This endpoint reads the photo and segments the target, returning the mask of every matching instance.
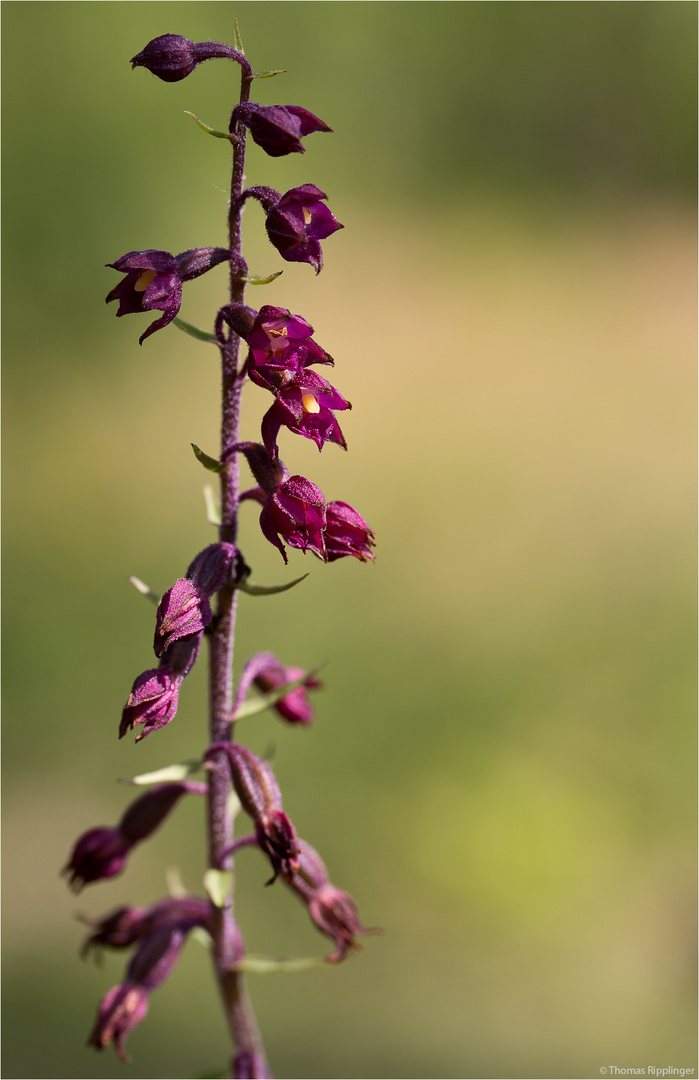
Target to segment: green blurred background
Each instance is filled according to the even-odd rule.
[[[240,540],[256,580],[273,584],[311,570],[306,583],[280,598],[241,598],[237,664],[263,647],[300,666],[328,660],[313,730],[287,730],[271,717],[250,720],[241,736],[260,753],[272,745],[286,806],[301,833],[323,852],[333,880],[356,895],[364,921],[386,931],[340,968],[249,980],[277,1077],[598,1077],[601,1067],[695,1066],[694,591],[695,3],[166,2],[4,3],[5,275],[5,1077],[190,1077],[225,1067],[228,1046],[206,954],[194,941],[130,1042],[132,1069],[83,1047],[100,996],[120,978],[125,958],[109,955],[102,969],[79,962],[77,912],[100,914],[123,902],[150,903],[165,892],[165,868],[176,865],[189,888],[200,888],[202,806],[193,800],[134,856],[125,875],[73,898],[57,875],[77,834],[116,820],[131,793],[113,781],[198,754],[204,743],[205,673],[199,667],[187,681],[176,722],[141,745],[115,739],[121,707],[135,675],[151,665],[152,607],[127,584],[131,573],[163,591],[214,536],[203,515],[203,473],[188,444],[217,452],[216,351],[170,329],[137,347],[146,318],[116,320],[103,301],[117,277],[103,266],[128,250],[224,244],[229,151],[182,115],[189,108],[214,127],[225,127],[238,79],[229,64],[208,64],[175,86],[129,68],[128,59],[159,33],[231,42],[237,16],[253,68],[286,68],[288,74],[254,84],[259,101],[301,104],[322,116],[337,133],[309,137],[305,154],[274,160],[252,147],[247,180],[284,189],[310,180],[322,187],[346,229],[326,242],[326,271],[284,264],[266,241],[256,206],[246,213],[246,252],[255,273],[286,272],[249,302],[281,304],[307,317],[337,361],[333,380],[355,405],[344,426],[350,454],[282,434],[282,457],[333,497],[355,503],[379,534],[377,566],[323,565],[294,553],[287,571],[248,513]],[[326,945],[282,886],[266,889],[263,861],[250,851],[238,859],[240,921],[253,953],[318,956]],[[204,326],[224,299],[225,275],[217,270],[187,288],[182,316]],[[266,395],[250,387],[245,436],[254,437]]]

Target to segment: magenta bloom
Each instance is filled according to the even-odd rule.
[[[249,129],[253,139],[268,155],[276,157],[295,152],[303,153],[304,149],[300,138],[317,131],[331,132],[331,128],[316,116],[302,107],[277,105],[265,106],[252,103],[245,103],[235,108],[231,120],[231,131],[237,121],[242,121]]]
[[[307,369],[295,375],[277,392],[275,401],[262,420],[261,432],[264,444],[272,456],[278,456],[277,437],[280,428],[283,424],[293,432],[313,440],[320,450],[327,441],[334,442],[346,449],[346,442],[333,411],[351,409],[351,404],[329,383],[314,371]]]
[[[167,252],[152,249],[128,253],[109,266],[126,275],[124,279],[112,289],[105,301],[119,300],[118,316],[152,310],[162,311],[163,315],[149,326],[139,339],[140,344],[153,333],[169,324],[178,314],[182,299],[182,282],[194,279],[218,264],[229,259],[230,253],[227,249],[215,248],[192,249],[175,256]]]
[[[306,903],[312,920],[317,927],[334,941],[336,947],[334,952],[326,958],[330,962],[337,962],[344,959],[350,949],[362,948],[356,940],[356,934],[376,932],[364,927],[360,922],[355,902],[349,894],[333,886],[329,880],[324,863],[316,851],[306,841],[298,840],[300,851],[297,862],[297,870],[287,882]]]
[[[119,733],[120,738],[141,723],[144,730],[135,737],[138,741],[169,723],[176,715],[179,692],[183,676],[176,675],[167,667],[162,666],[142,673],[134,682],[131,693],[123,710]]]
[[[89,831],[80,837],[74,847],[69,860],[62,873],[67,874],[69,887],[77,894],[86,884],[118,875],[124,869],[132,845],[122,835],[118,828],[100,827]]]
[[[101,827],[88,831],[77,840],[63,873],[69,874],[69,886],[78,893],[85,884],[115,876],[123,871],[132,848],[151,836],[165,820],[182,796],[189,793],[206,794],[206,785],[195,781],[183,781],[155,785],[128,806],[116,827]]]
[[[265,537],[280,550],[285,562],[288,562],[283,542],[304,552],[311,551],[325,561],[324,529],[325,525],[325,499],[320,489],[305,478],[297,475],[282,482],[267,497],[260,516],[260,526]]]
[[[154,648],[156,656],[161,657],[167,648],[177,640],[188,639],[201,634],[212,618],[210,605],[205,593],[189,580],[179,579],[163,596],[157,609]]]
[[[97,1020],[86,1044],[102,1051],[113,1042],[117,1056],[125,1065],[131,1061],[124,1049],[124,1042],[130,1034],[146,1017],[148,1010],[148,992],[144,987],[127,982],[114,987],[105,995],[99,1007]]]
[[[327,562],[349,555],[353,556],[364,562],[368,560],[374,561],[375,557],[371,550],[374,545],[375,534],[356,510],[348,504],[340,501],[334,501],[327,504],[326,511],[325,543]]]
[[[269,239],[285,260],[307,262],[314,266],[317,274],[322,269],[323,257],[320,242],[342,227],[324,203],[327,196],[313,184],[306,184],[286,192],[267,216],[266,227]]]
[[[273,706],[282,718],[291,723],[311,724],[313,720],[313,710],[307,696],[307,691],[321,688],[322,684],[318,679],[299,668],[285,666],[272,655],[262,653],[249,662],[254,668],[254,683],[263,693],[276,690],[305,676],[303,684],[285,695]]]
[[[274,774],[270,766],[246,747],[238,743],[213,743],[206,757],[221,749],[227,756],[234,788],[244,810],[255,823],[257,843],[268,856],[274,870],[273,882],[280,873],[289,881],[298,868],[297,855],[299,850],[296,833],[292,823],[282,808],[281,794]]]
[[[90,950],[105,947],[116,949],[126,948],[161,929],[174,926],[187,930],[197,925],[209,929],[211,918],[211,905],[209,900],[191,895],[181,897],[169,897],[159,901],[147,908],[125,906],[117,909],[97,920],[84,919],[92,929],[81,950],[83,956],[88,954]]]
[[[124,1041],[147,1015],[149,996],[172,972],[176,964],[186,937],[186,931],[176,925],[157,930],[142,941],[128,966],[124,982],[111,989],[105,996],[99,1008],[96,1024],[88,1040],[88,1045],[102,1051],[113,1041],[118,1058],[127,1064],[129,1060],[124,1050]]]
[[[313,327],[299,315],[293,315],[286,309],[265,305],[260,309],[250,331],[246,336],[249,347],[248,373],[252,381],[264,388],[275,392],[283,388],[291,375],[301,372],[310,364],[333,364],[333,359],[312,339]]]

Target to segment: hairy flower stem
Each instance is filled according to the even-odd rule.
[[[265,1060],[260,1036],[241,973],[233,969],[240,957],[241,947],[233,919],[233,895],[231,890],[224,907],[216,909],[213,925],[213,949],[215,969],[230,1030],[238,1053],[246,1052],[262,1066]],[[210,698],[210,739],[211,743],[230,740],[233,696],[233,657],[237,591],[226,585],[220,590],[213,632],[210,636],[209,694]],[[219,870],[232,868],[231,850],[233,830],[228,804],[231,788],[230,771],[224,759],[212,768],[209,782],[208,817],[209,866]],[[245,282],[240,279],[234,256],[242,255],[242,208],[240,199],[243,183],[246,129],[242,123],[237,123],[235,133],[229,215],[229,248],[231,253],[230,298],[232,303],[243,303]],[[240,402],[243,380],[238,371],[239,337],[231,330],[225,344],[220,346],[222,365],[222,404],[221,451],[239,441]],[[221,474],[221,522],[218,539],[235,544],[239,498],[239,458],[235,454]],[[251,82],[248,70],[242,69],[240,103],[248,102]],[[259,1076],[270,1075],[266,1068],[259,1068]]]

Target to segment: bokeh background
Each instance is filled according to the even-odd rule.
[[[240,540],[257,581],[275,584],[310,570],[305,584],[279,598],[241,598],[237,664],[262,647],[299,666],[328,660],[313,730],[288,730],[266,715],[240,733],[259,753],[273,747],[286,807],[300,830],[324,855],[334,881],[356,895],[364,922],[386,930],[340,968],[249,980],[278,1077],[591,1077],[603,1067],[695,1067],[694,565],[695,7],[694,3],[162,2],[4,3],[5,921],[5,1077],[193,1077],[226,1069],[228,1046],[205,950],[191,941],[176,974],[154,997],[148,1019],[130,1040],[133,1067],[83,1047],[100,996],[120,978],[125,958],[111,954],[101,968],[79,962],[77,912],[100,914],[123,902],[148,904],[166,892],[165,869],[176,866],[188,888],[200,889],[202,806],[193,800],[133,857],[125,875],[73,898],[57,875],[77,834],[117,819],[132,793],[114,780],[197,755],[204,744],[204,670],[189,676],[176,722],[138,747],[116,738],[121,707],[135,675],[151,665],[152,608],[127,582],[132,573],[163,591],[211,538],[190,441],[216,454],[218,379],[215,350],[170,329],[137,346],[146,318],[116,320],[103,301],[117,277],[103,266],[128,250],[224,244],[229,151],[183,116],[184,108],[224,128],[239,80],[228,64],[208,64],[182,83],[168,86],[127,62],[150,38],[166,32],[231,42],[236,16],[253,67],[288,71],[254,86],[259,101],[302,104],[327,120],[337,133],[309,137],[305,154],[274,160],[252,147],[247,180],[284,189],[309,180],[321,186],[346,229],[326,242],[326,270],[284,264],[266,241],[257,207],[246,212],[246,252],[255,273],[285,273],[249,298],[304,314],[337,361],[333,380],[355,405],[344,426],[350,453],[282,435],[285,461],[364,513],[380,538],[376,567],[293,558],[287,571],[249,513]],[[238,859],[238,913],[252,953],[321,956],[326,944],[282,885],[266,890],[263,860],[248,851]],[[182,316],[204,326],[225,297],[223,270],[188,286]],[[245,435],[254,437],[266,395],[249,388]]]

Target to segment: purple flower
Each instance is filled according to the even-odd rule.
[[[122,872],[132,848],[152,835],[160,826],[182,796],[187,793],[206,794],[206,785],[195,781],[185,781],[155,785],[127,807],[117,827],[100,827],[89,831],[80,837],[76,843],[66,866],[62,872],[69,875],[69,887],[78,893],[85,884],[112,877]]]
[[[286,155],[293,152],[305,152],[300,138],[316,131],[329,132],[333,130],[316,116],[307,110],[297,106],[284,106],[278,105],[266,106],[250,103],[246,103],[235,107],[231,120],[231,132],[237,122],[242,122],[249,128],[252,138],[268,155],[276,157]]]
[[[142,51],[131,59],[132,70],[141,65],[163,81],[170,82],[180,81],[192,73],[197,64],[211,58],[230,58],[240,63],[246,71],[250,71],[249,65],[241,53],[226,45],[216,42],[194,43],[180,35],[168,34],[156,38],[149,42]]]
[[[157,611],[154,649],[156,656],[161,657],[167,648],[178,640],[191,638],[201,634],[212,618],[211,608],[208,600],[203,591],[188,579],[180,579],[163,595]]]
[[[278,456],[277,435],[281,426],[286,426],[293,432],[314,440],[320,451],[326,441],[334,442],[346,449],[346,442],[332,410],[348,410],[352,406],[334,387],[314,371],[307,369],[295,375],[277,392],[275,401],[262,420],[262,438],[267,449],[274,457]]]
[[[323,266],[323,257],[320,242],[343,226],[338,222],[323,201],[328,197],[315,185],[307,184],[286,192],[266,217],[266,227],[269,239],[285,260],[307,262],[314,266],[317,274]]]
[[[362,948],[356,940],[356,934],[376,932],[364,927],[360,922],[355,902],[349,894],[333,886],[329,880],[324,863],[316,851],[303,840],[298,840],[300,851],[297,862],[297,870],[287,882],[306,903],[312,920],[319,930],[331,938],[336,946],[335,951],[325,959],[329,962],[337,962],[344,959],[350,949]]]
[[[136,737],[136,742],[167,724],[174,718],[177,710],[179,692],[182,681],[182,675],[176,675],[167,667],[162,666],[157,669],[151,669],[141,674],[134,682],[131,693],[123,710],[119,733],[120,738],[140,724],[144,725],[143,730]]]
[[[124,982],[111,989],[105,996],[99,1008],[97,1020],[87,1044],[101,1051],[113,1042],[117,1055],[123,1063],[128,1063],[129,1059],[124,1050],[124,1042],[129,1035],[144,1019],[148,1010],[149,995],[170,975],[176,964],[186,937],[186,931],[176,925],[155,931],[142,941],[128,966]]]
[[[256,828],[257,843],[268,856],[274,869],[273,882],[280,873],[289,880],[297,869],[297,837],[292,823],[282,809],[281,794],[274,774],[270,766],[246,747],[238,743],[213,743],[206,756],[222,749],[227,756],[234,788],[244,810],[252,819]]]
[[[358,512],[349,504],[339,501],[334,501],[327,504],[326,513],[325,541],[327,562],[331,562],[350,554],[364,562],[368,560],[375,561],[375,556],[371,551],[375,535]]]
[[[288,561],[283,541],[305,552],[310,550],[325,561],[324,531],[325,527],[325,499],[319,488],[303,477],[295,475],[280,483],[267,497],[260,516],[260,526],[265,537],[280,550],[285,562]]]
[[[86,1044],[102,1051],[113,1042],[117,1056],[125,1065],[131,1060],[125,1052],[124,1047],[125,1040],[147,1015],[148,1009],[148,992],[144,987],[126,982],[113,987],[105,996],[99,1007],[97,1020]]]
[[[198,554],[188,568],[186,577],[208,597],[216,593],[226,584],[244,580],[250,572],[241,554],[233,544],[222,542],[217,542],[210,545]]]
[[[311,724],[313,720],[313,710],[307,698],[307,690],[322,688],[322,684],[315,676],[307,674],[302,668],[284,666],[272,653],[260,653],[248,661],[241,676],[236,700],[243,698],[251,682],[263,693],[279,689],[285,685],[303,678],[303,684],[285,695],[273,706],[282,718],[291,723]]]
[[[182,897],[169,897],[159,901],[147,908],[125,906],[117,909],[97,920],[82,919],[93,929],[80,950],[84,957],[90,950],[105,947],[117,949],[128,947],[159,929],[175,925],[182,929],[189,929],[195,926],[210,928],[211,904],[206,899],[190,895]]]
[[[275,392],[283,387],[291,374],[299,373],[310,364],[333,364],[333,359],[312,339],[313,327],[299,315],[293,315],[286,309],[265,305],[260,309],[250,331],[246,336],[249,347],[248,373],[252,381],[264,388]]]
[[[69,875],[68,885],[76,894],[85,885],[95,881],[107,879],[121,873],[126,863],[131,846],[117,828],[100,827],[89,831],[80,837],[74,847],[68,862],[61,873]]]
[[[140,344],[153,333],[169,324],[178,314],[182,299],[182,282],[194,279],[230,257],[229,250],[218,248],[192,249],[175,256],[167,252],[152,249],[128,253],[109,266],[127,276],[109,292],[105,301],[119,300],[118,316],[151,310],[161,310],[163,315],[154,321],[139,339]]]

